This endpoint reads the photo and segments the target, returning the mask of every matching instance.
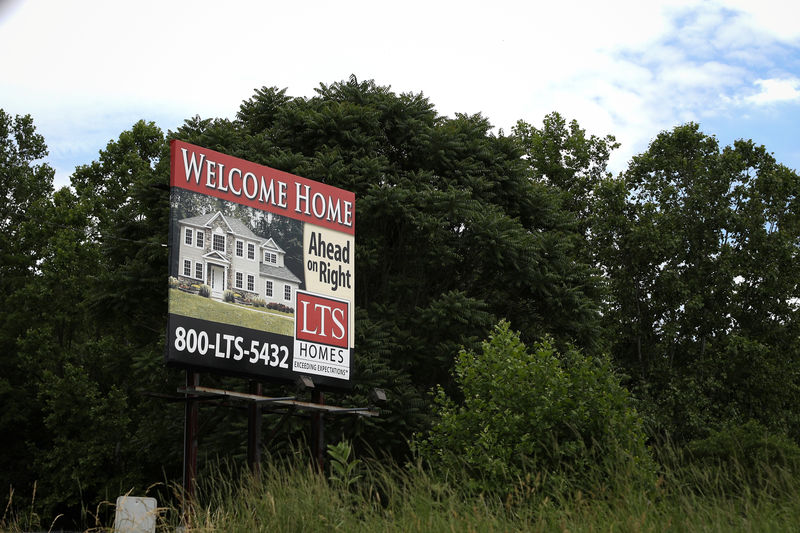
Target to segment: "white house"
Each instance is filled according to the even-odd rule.
[[[224,291],[229,289],[246,296],[259,296],[268,303],[272,302],[294,307],[295,293],[301,282],[284,264],[285,251],[272,239],[264,239],[256,235],[238,219],[226,217],[220,212],[183,219],[178,221],[180,236],[178,279],[196,283],[205,283],[211,287],[211,298],[222,299]]]

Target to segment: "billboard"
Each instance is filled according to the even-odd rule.
[[[171,143],[170,210],[169,313],[166,358],[168,364],[239,376],[293,380],[300,374],[310,375],[317,384],[349,387],[353,337],[355,194],[278,170],[173,139]]]

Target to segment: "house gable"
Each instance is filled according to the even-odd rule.
[[[203,255],[203,259],[209,261],[221,263],[225,264],[229,264],[230,262],[224,255],[219,252],[213,250]]]
[[[271,251],[275,253],[285,253],[283,249],[279,246],[275,242],[271,237],[261,243],[261,248]]]
[[[208,221],[204,226],[216,229],[218,228],[225,233],[235,233],[233,229],[228,221],[220,211],[217,211]]]

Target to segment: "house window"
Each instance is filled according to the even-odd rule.
[[[255,290],[254,283],[254,276],[249,274],[247,276],[247,290],[251,292]]]
[[[274,253],[269,252],[265,252],[264,255],[264,262],[268,263],[277,264],[277,255]]]
[[[235,275],[235,287],[241,289],[243,288],[243,274],[240,272],[236,272]]]
[[[237,257],[243,257],[243,242],[237,239],[236,244],[236,252],[235,252]]]
[[[285,300],[290,301],[292,298],[292,288],[289,284],[285,285],[284,296]]]
[[[196,245],[199,249],[204,247],[204,233],[201,229],[196,232]]]
[[[265,286],[265,296],[268,297],[272,297],[273,295],[273,282],[269,280],[267,280]]]
[[[225,238],[223,235],[219,235],[215,234],[213,238],[212,246],[214,251],[225,252]]]
[[[247,248],[247,257],[250,261],[255,259],[255,245],[252,243],[248,243]]]
[[[203,278],[203,267],[202,263],[198,262],[196,263],[195,264],[195,277],[202,280]]]
[[[192,245],[193,230],[189,228],[185,228],[185,244],[188,245]]]
[[[183,275],[187,277],[191,277],[191,261],[189,260],[184,260],[183,271]]]

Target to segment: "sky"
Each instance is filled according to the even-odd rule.
[[[424,93],[442,116],[479,112],[507,134],[519,119],[538,126],[546,114],[555,110],[597,136],[613,134],[622,145],[611,157],[609,170],[622,172],[633,155],[644,151],[658,133],[689,121],[698,122],[705,133],[716,136],[723,146],[743,137],[765,145],[778,161],[798,171],[800,165],[800,3],[783,0],[653,1],[469,1],[406,0],[402,2],[307,0],[303,2],[174,0],[0,0],[0,107],[10,114],[30,114],[49,147],[48,163],[56,169],[56,187],[67,185],[76,166],[97,160],[99,151],[140,119],[154,122],[164,131],[177,129],[187,117],[234,118],[240,104],[262,86],[286,88],[288,96],[311,97],[318,86],[350,78],[372,79],[398,93]]]

